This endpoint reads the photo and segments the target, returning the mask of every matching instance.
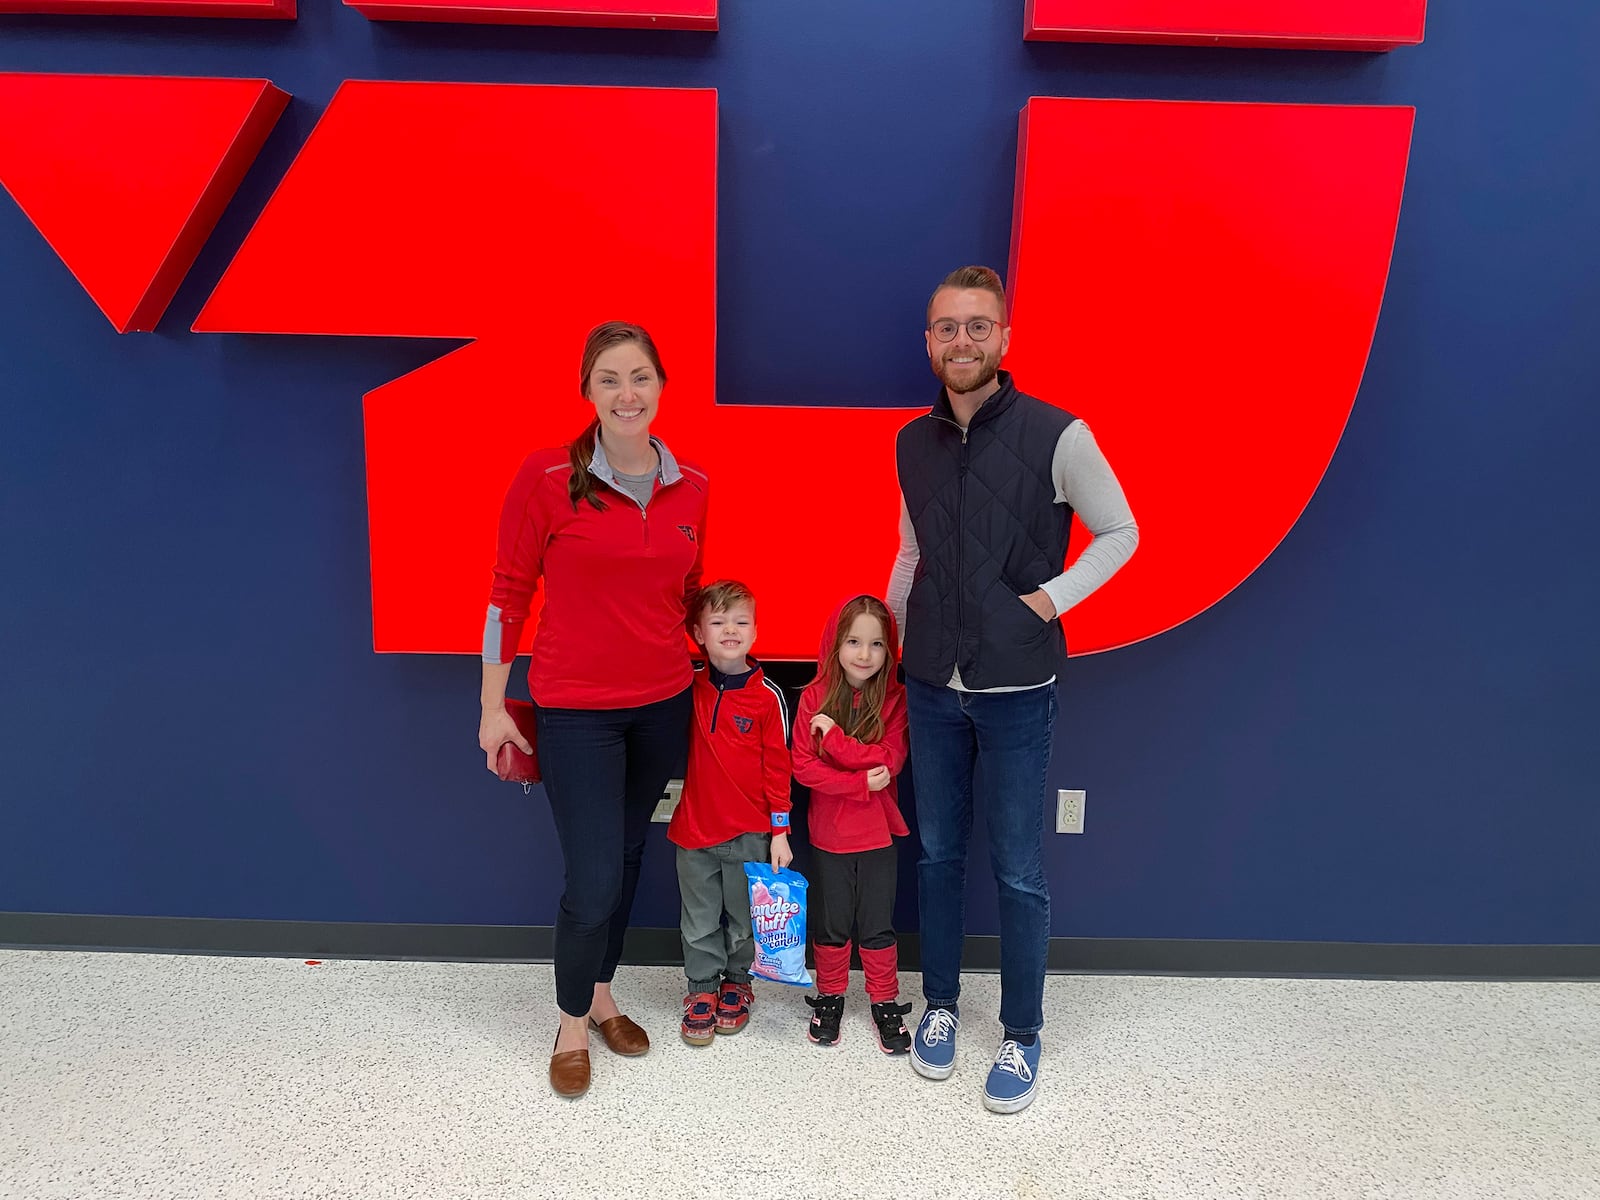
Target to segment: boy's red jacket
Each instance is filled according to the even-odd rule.
[[[543,579],[543,606],[531,651],[529,685],[533,701],[545,707],[590,709],[632,707],[668,699],[690,686],[692,669],[684,615],[700,585],[708,485],[704,471],[675,459],[663,444],[652,439],[661,459],[660,479],[647,507],[608,484],[613,477],[598,445],[594,473],[606,485],[597,489],[606,506],[602,512],[581,501],[575,509],[568,496],[569,456],[565,446],[536,451],[526,459],[510,487],[501,514],[496,561],[484,636],[483,662],[509,664],[516,655],[537,586]]]
[[[788,834],[791,804],[788,707],[777,684],[766,679],[760,665],[751,658],[748,672],[728,676],[709,664],[694,672],[693,714],[684,791],[667,830],[668,839],[684,849],[704,849],[750,833]]]
[[[832,679],[841,671],[834,646],[840,611],[852,596],[837,607],[822,633],[818,677],[803,691],[794,724],[792,755],[795,779],[812,790],[807,827],[810,844],[830,853],[853,853],[891,846],[893,837],[909,834],[898,804],[898,775],[903,768],[910,748],[904,686],[897,680],[899,638],[892,613],[886,631],[888,684],[884,699],[884,735],[878,743],[863,743],[836,726],[823,738],[811,731],[810,720],[820,710]],[[867,771],[876,766],[887,767],[892,777],[887,787],[875,793],[867,787]]]

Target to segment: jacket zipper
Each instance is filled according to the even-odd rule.
[[[656,495],[671,485],[662,480],[661,487],[657,489],[647,501],[641,502],[630,493],[614,484],[608,484],[614,491],[630,500],[640,508],[641,516],[644,548],[648,550],[651,544],[650,531],[648,520],[648,504],[655,499]]]
[[[958,472],[958,502],[956,538],[957,542],[957,577],[958,620],[957,641],[955,655],[955,666],[959,671],[960,650],[964,639],[965,619],[964,588],[960,582],[965,579],[964,562],[964,516],[968,467],[968,440],[970,427],[964,428],[953,420],[940,415],[935,417],[957,429],[961,435],[961,447]]]
[[[642,518],[645,550],[648,550],[651,544],[651,539],[648,512],[648,505],[652,502],[662,493],[670,487],[681,481],[681,477],[672,483],[662,480],[649,499],[640,505]]]
[[[716,733],[718,715],[720,711],[720,705],[723,697],[725,685],[725,681],[717,685],[717,696],[714,706],[710,726],[710,733]]]
[[[965,506],[968,472],[968,431],[963,429],[960,459],[959,474],[957,537],[958,558],[957,563],[958,597],[958,641],[956,651],[956,668],[959,672],[960,654],[965,634],[965,591],[964,582],[967,578],[964,565]]]

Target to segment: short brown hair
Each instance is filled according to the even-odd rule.
[[[697,623],[707,615],[724,612],[739,604],[755,605],[755,593],[745,584],[736,580],[720,580],[703,586],[698,593],[693,606],[692,620]]]
[[[1004,285],[998,273],[989,267],[978,265],[973,265],[961,268],[949,274],[930,296],[926,314],[931,317],[932,304],[940,291],[948,289],[987,291],[996,297],[1000,304],[1003,321],[1007,313],[1007,301]]]

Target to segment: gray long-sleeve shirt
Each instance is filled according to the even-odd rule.
[[[1122,489],[1086,423],[1079,418],[1061,433],[1051,461],[1056,503],[1070,504],[1093,538],[1069,568],[1037,585],[1049,596],[1059,615],[1063,614],[1094,592],[1130,558],[1138,543],[1138,528]],[[920,555],[915,530],[902,495],[900,510],[900,546],[887,587],[887,602],[904,637],[906,606]],[[962,687],[958,671],[953,674],[949,685],[960,690],[975,690]],[[998,692],[1026,690],[1000,686],[982,691]]]

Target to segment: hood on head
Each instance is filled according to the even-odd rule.
[[[819,645],[818,670],[813,682],[831,683],[840,670],[834,648],[841,616],[843,609],[854,600],[865,597],[877,600],[882,603],[881,598],[867,592],[855,592],[848,595],[837,604],[823,629]],[[899,662],[899,639],[897,625],[893,612],[884,603],[884,607],[888,614],[888,626],[886,633],[888,656],[886,666],[890,673],[891,682],[895,679],[895,670]]]

